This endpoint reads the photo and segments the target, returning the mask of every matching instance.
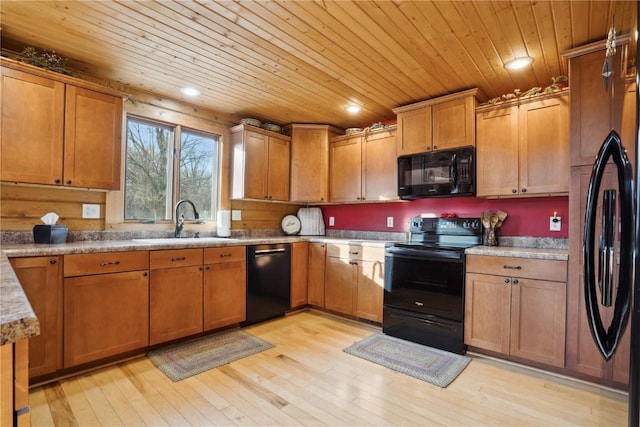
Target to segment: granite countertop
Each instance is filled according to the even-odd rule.
[[[40,331],[40,324],[13,270],[6,254],[3,251],[0,255],[0,346],[34,336],[39,335]]]

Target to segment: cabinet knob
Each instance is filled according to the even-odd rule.
[[[60,184],[61,183],[61,179],[60,178],[57,178],[53,181],[57,184]]]
[[[70,185],[72,182],[72,180],[68,179],[67,181],[66,179],[66,184]]]
[[[515,286],[516,285],[519,283],[518,279],[513,279],[512,282]]]
[[[433,145],[433,149],[435,150],[439,147],[437,145]]]
[[[143,273],[143,277],[147,277],[148,276],[148,272],[146,271],[144,272]]]
[[[510,281],[510,279],[506,278],[504,280],[505,285],[506,283],[507,285]]]
[[[527,189],[526,188],[522,188],[521,191],[522,193],[526,193]]]
[[[512,189],[512,193],[515,194],[517,193],[517,189]]]
[[[54,258],[50,258],[49,263],[52,264],[56,264],[57,262],[58,261]]]

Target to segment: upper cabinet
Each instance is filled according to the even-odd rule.
[[[475,113],[477,88],[396,108],[392,111],[397,114],[398,127],[397,134],[397,156],[472,145],[475,145]]]
[[[477,129],[477,197],[506,197],[536,195],[567,194],[569,185],[569,118],[568,91],[555,94],[501,105],[479,108],[476,121]]]
[[[292,124],[285,129],[291,137],[291,193],[290,198],[291,202],[320,203],[329,202],[329,139],[343,133],[340,129],[328,125],[308,124]]]
[[[2,101],[0,146],[2,153],[0,168],[1,181],[111,190],[120,189],[122,114],[122,94],[105,87],[2,58],[0,62],[2,69],[1,87]]]
[[[396,136],[395,130],[382,130],[332,138],[330,144],[330,202],[379,201],[397,200],[397,169]]]
[[[232,158],[232,199],[255,199],[275,201],[289,201],[290,143],[291,137],[248,125],[242,124],[231,128]]]

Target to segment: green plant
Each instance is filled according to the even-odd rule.
[[[66,69],[67,59],[60,56],[54,51],[40,50],[33,47],[26,47],[20,54],[19,59],[32,65],[49,70],[68,75],[72,75],[70,71]]]

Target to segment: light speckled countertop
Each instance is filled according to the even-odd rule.
[[[568,261],[568,250],[564,249],[538,248],[509,247],[505,246],[476,246],[465,250],[465,254],[470,255],[484,255],[508,257],[527,258],[538,259],[555,260]]]
[[[0,346],[9,343],[40,334],[39,323],[9,261],[8,257],[46,256],[138,250],[149,250],[174,249],[200,247],[213,247],[278,243],[289,243],[303,241],[350,244],[362,246],[369,245],[383,247],[386,241],[343,238],[328,238],[321,236],[283,237],[264,237],[180,239],[153,239],[85,241],[61,244],[6,244],[2,245],[0,256]]]

